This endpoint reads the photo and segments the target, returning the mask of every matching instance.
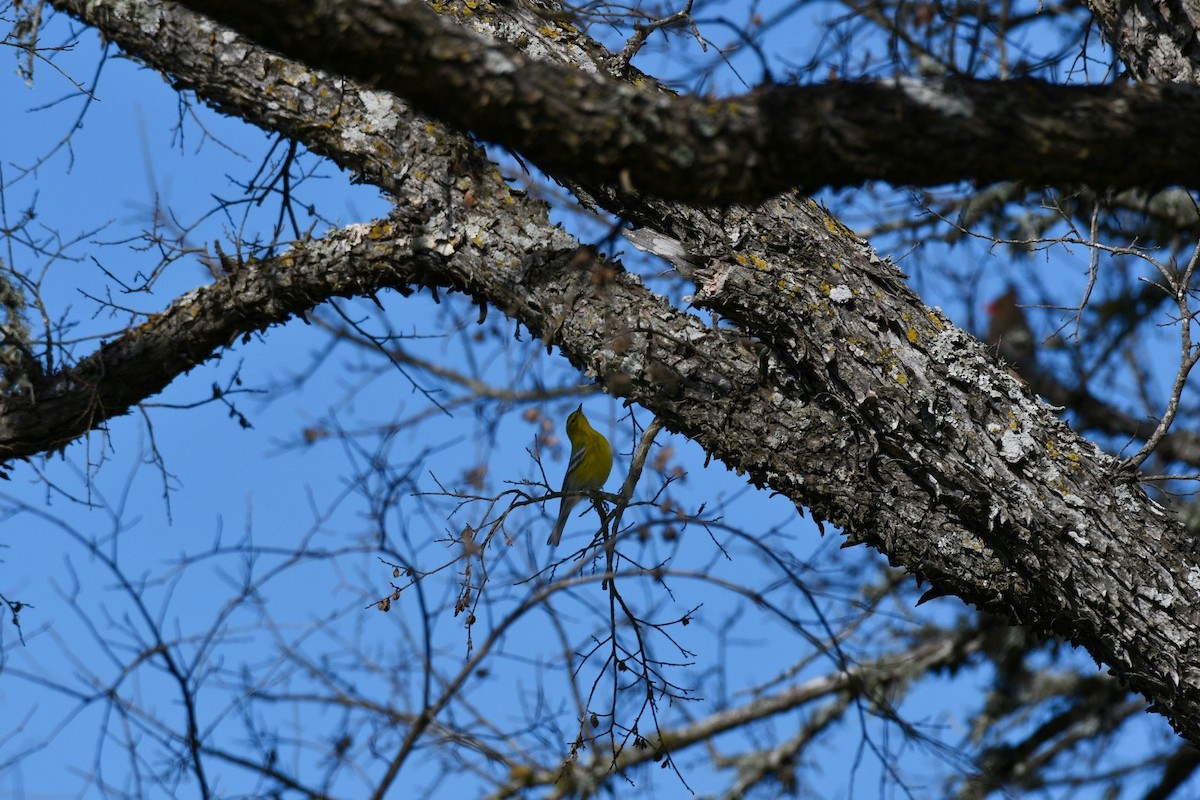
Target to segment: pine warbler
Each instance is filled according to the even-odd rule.
[[[586,495],[602,488],[612,469],[613,457],[611,446],[605,437],[590,426],[581,405],[568,416],[565,429],[572,445],[570,460],[564,477],[558,517],[554,528],[546,543],[551,546],[558,546],[571,509]]]

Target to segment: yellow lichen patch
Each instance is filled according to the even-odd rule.
[[[1068,451],[1066,452],[1059,450],[1057,444],[1052,440],[1045,441],[1045,447],[1049,456],[1053,459],[1060,460],[1065,460],[1071,463],[1075,469],[1081,468],[1081,458],[1078,453]]]
[[[823,223],[826,229],[831,235],[855,238],[853,232],[841,222],[821,209],[822,213]]]
[[[919,335],[916,329],[909,327],[906,332],[906,337],[910,343],[914,343],[919,339]]]
[[[743,253],[739,253],[735,255],[735,260],[740,264],[744,266],[749,262],[749,257]]]
[[[759,270],[765,271],[769,269],[769,266],[766,260],[756,254],[751,254],[749,259],[754,266]]]
[[[981,541],[974,537],[968,536],[963,536],[960,543],[965,549],[969,549],[975,552],[980,553],[984,552],[986,548]]]
[[[378,221],[372,225],[368,233],[370,239],[376,241],[387,238],[393,237],[393,225],[382,221]]]
[[[148,332],[154,327],[156,322],[160,316],[159,314],[150,314],[147,319],[131,332],[131,335],[135,337],[142,335]]]

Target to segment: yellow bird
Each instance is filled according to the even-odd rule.
[[[572,445],[570,460],[564,477],[558,517],[554,528],[546,543],[551,546],[558,546],[571,509],[585,496],[602,488],[611,472],[613,461],[611,445],[604,436],[592,428],[583,412],[581,405],[570,414],[566,422],[566,431]]]

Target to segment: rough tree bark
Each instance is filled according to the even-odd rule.
[[[289,0],[188,0],[185,4],[307,64],[397,93],[423,112],[517,150],[546,171],[595,188],[603,184],[631,186],[663,198],[692,203],[757,202],[792,188],[844,187],[877,178],[899,184],[933,186],[960,180],[992,181],[1009,179],[1056,186],[1096,183],[1099,175],[1109,187],[1200,186],[1200,157],[1188,133],[1200,117],[1200,88],[1188,85],[1064,86],[1037,81],[911,80],[764,87],[744,96],[716,100],[673,96],[572,66],[527,58],[511,45],[479,36],[419,3],[326,0],[307,4],[300,14]],[[474,16],[512,12],[478,3]],[[608,57],[607,68],[623,70],[625,66]]]
[[[986,357],[983,347],[913,295],[897,270],[812,202],[787,194],[758,208],[708,212],[603,187],[582,195],[648,230],[647,241],[697,284],[695,304],[718,312],[741,329],[741,336],[701,325],[547,223],[544,208],[512,195],[470,142],[414,116],[396,99],[285,60],[183,9],[166,3],[54,1],[218,108],[298,139],[396,196],[395,216],[299,244],[280,257],[232,264],[229,277],[193,293],[75,367],[49,379],[32,398],[6,398],[0,410],[0,453],[11,458],[59,446],[215,351],[215,343],[268,325],[332,295],[425,285],[460,289],[517,320],[618,396],[640,403],[730,466],[844,528],[849,543],[869,543],[915,574],[982,607],[1078,643],[1148,698],[1193,742],[1200,742],[1199,569],[1189,537],[1111,458],[1067,428],[1048,407]],[[528,17],[501,5],[481,26],[512,39],[540,35]],[[165,346],[188,356],[165,364],[140,360]],[[548,41],[545,55],[568,63],[577,50]],[[136,392],[115,385],[152,372]]]
[[[1194,84],[1200,79],[1200,41],[1197,37],[1200,9],[1189,3],[1172,3],[1150,0],[1091,0],[1086,4],[1107,39],[1134,77],[1140,80]]]

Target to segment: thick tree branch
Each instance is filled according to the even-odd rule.
[[[725,463],[844,527],[850,542],[868,542],[916,574],[986,609],[1079,643],[1155,702],[1192,741],[1200,741],[1200,617],[1200,576],[1191,539],[1096,447],[1078,436],[987,357],[981,345],[919,302],[896,270],[810,201],[788,196],[755,209],[712,214],[681,206],[631,200],[621,209],[676,245],[676,266],[697,283],[696,303],[719,311],[742,328],[742,335],[709,327],[671,306],[549,225],[540,206],[515,197],[464,142],[417,120],[387,96],[338,82],[261,52],[237,37],[169,6],[125,0],[115,8],[77,0],[58,0],[108,36],[234,112],[299,138],[392,191],[398,207],[393,221],[354,228],[258,264],[175,304],[162,328],[133,331],[106,349],[115,357],[136,355],[137,336],[170,335],[186,351],[189,326],[207,327],[190,313],[234,316],[220,332],[261,328],[302,300],[415,280],[458,288],[512,316],[602,382],[610,392],[642,404]],[[95,398],[121,365],[119,357],[83,381],[58,380],[57,390]],[[87,401],[68,423],[114,410]],[[257,109],[265,90],[256,80],[274,81],[271,109]],[[33,453],[10,423],[9,440]],[[323,114],[325,102],[338,103],[339,115]]]
[[[1145,81],[1194,84],[1200,82],[1200,41],[1196,33],[1200,17],[1200,7],[1188,2],[1167,2],[1163,0],[1089,0],[1086,4],[1091,10],[1105,37],[1136,78]]]
[[[907,185],[934,186],[956,181],[1021,180],[1034,185],[1084,185],[1119,188],[1179,185],[1200,189],[1200,155],[1189,134],[1200,122],[1200,89],[1173,85],[1058,86],[1037,81],[910,80],[771,87],[722,101],[668,95],[574,67],[525,58],[515,47],[477,35],[419,3],[399,0],[320,0],[298,13],[292,0],[186,0],[185,4],[297,60],[399,94],[423,112],[517,150],[550,174],[595,188],[608,184],[667,199],[704,204],[754,203],[792,188],[844,187],[876,179]]]

